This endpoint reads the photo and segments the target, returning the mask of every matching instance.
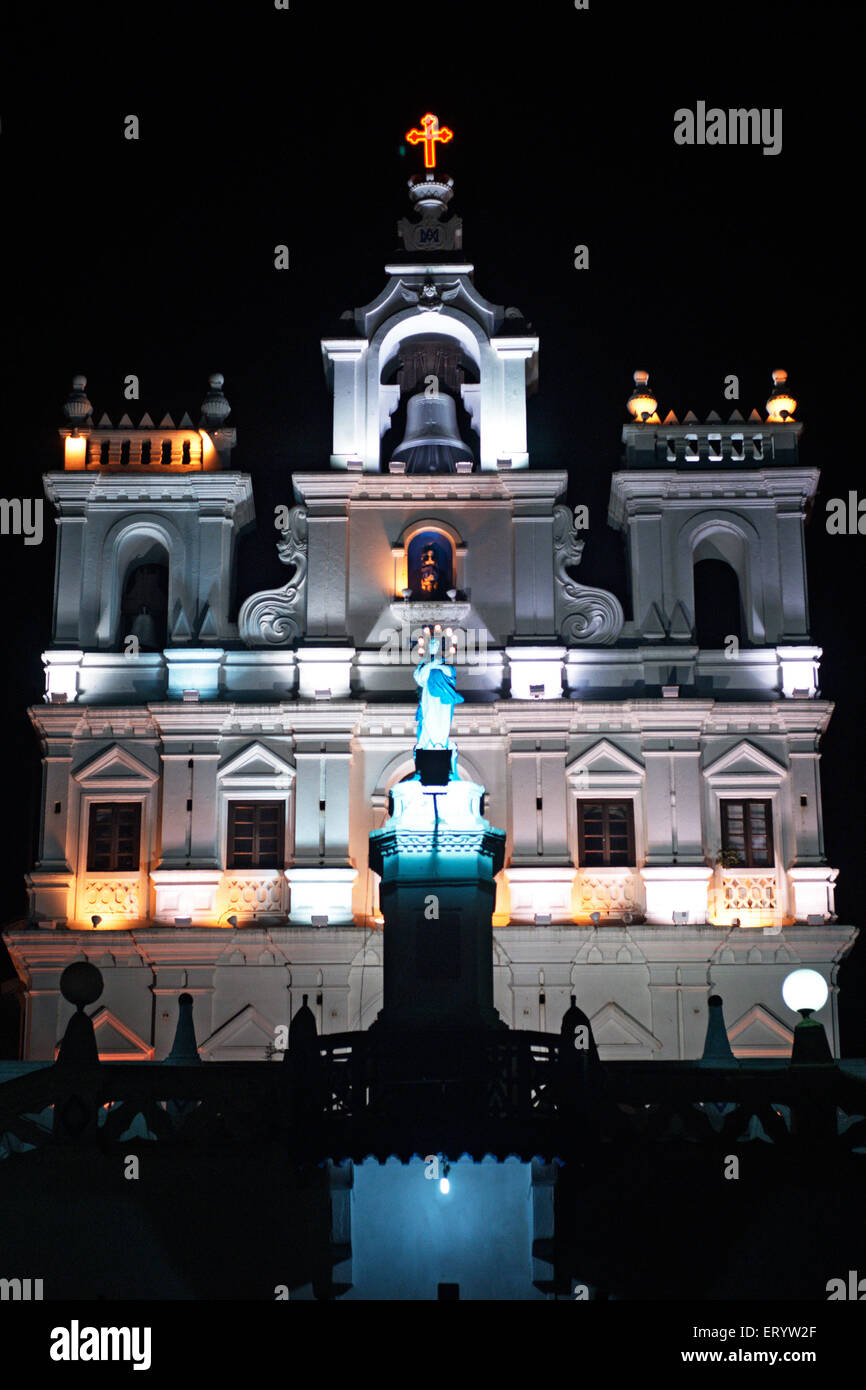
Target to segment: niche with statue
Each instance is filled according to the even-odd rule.
[[[424,531],[417,534],[410,542],[407,555],[408,585],[413,598],[429,601],[445,601],[449,591],[454,589],[454,572],[453,549],[448,538],[436,531]]]

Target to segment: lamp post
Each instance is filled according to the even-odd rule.
[[[782,991],[783,1000],[790,1009],[801,1014],[801,1021],[796,1025],[791,1060],[791,1065],[814,1064],[834,1064],[833,1058],[823,1025],[811,1016],[823,1007],[829,996],[828,984],[819,973],[813,970],[802,968],[790,973],[783,982]]]
[[[791,1106],[791,1135],[808,1147],[832,1141],[836,1133],[836,1102],[826,1094],[827,1068],[835,1066],[823,1025],[811,1015],[823,1007],[829,995],[827,983],[819,973],[802,967],[790,973],[783,982],[782,993],[784,1001],[791,1010],[801,1014],[801,1021],[796,1025],[790,1065],[799,1080],[798,1093]]]

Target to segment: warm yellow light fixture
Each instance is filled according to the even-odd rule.
[[[217,460],[217,452],[213,440],[207,431],[200,429],[198,432],[201,440],[202,462],[202,467],[206,470],[213,468]]]
[[[78,434],[76,430],[65,438],[64,459],[65,469],[79,469],[84,468],[86,462],[87,448],[87,438]]]
[[[785,370],[778,369],[773,371],[772,376],[774,388],[766,403],[766,408],[768,412],[768,423],[789,423],[794,422],[794,415],[797,405],[797,401],[785,387],[788,375]]]
[[[637,370],[634,375],[635,388],[628,400],[627,407],[634,419],[639,423],[649,423],[656,415],[658,402],[648,387],[649,375],[647,371]]]

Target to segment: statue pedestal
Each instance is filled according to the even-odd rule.
[[[492,915],[495,898],[495,877],[504,861],[505,832],[491,827],[479,812],[483,786],[456,780],[440,787],[423,786],[419,779],[393,787],[394,812],[384,828],[370,835],[370,866],[381,876],[380,899],[384,919],[383,1008],[377,1023],[390,1029],[435,1029],[504,1027],[493,1005]]]

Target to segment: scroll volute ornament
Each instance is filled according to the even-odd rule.
[[[307,508],[296,506],[290,510],[287,527],[281,531],[277,546],[278,555],[282,563],[296,566],[288,584],[279,589],[262,591],[245,600],[239,612],[238,624],[240,637],[248,646],[290,646],[304,634],[306,622],[306,591],[308,556]]]
[[[588,644],[605,646],[614,644],[622,630],[624,619],[622,607],[616,597],[608,591],[578,584],[569,576],[568,569],[580,563],[585,542],[577,533],[573,515],[567,506],[561,504],[554,507],[553,534],[554,553],[553,557],[557,607],[557,624],[562,637],[568,645]]]

